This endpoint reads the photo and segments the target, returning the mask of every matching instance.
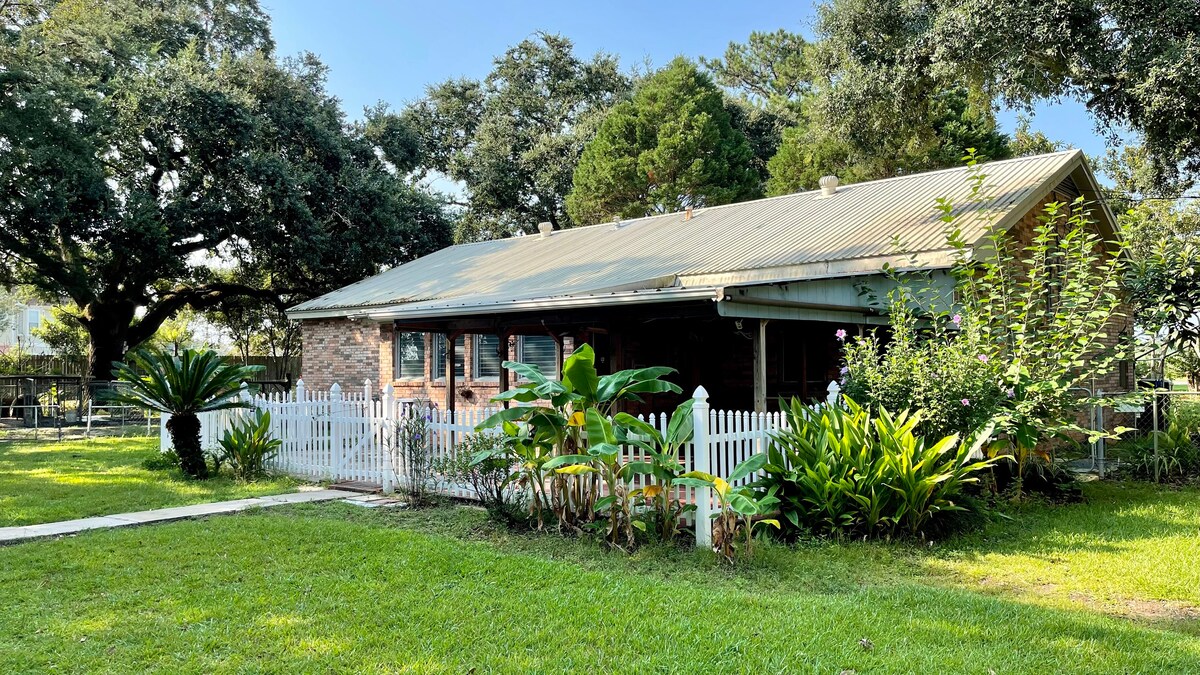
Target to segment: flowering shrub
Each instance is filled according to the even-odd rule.
[[[432,411],[437,406],[426,401],[417,401],[406,407],[396,424],[396,443],[399,456],[401,485],[411,506],[420,506],[429,502],[434,471],[433,460],[429,444],[429,428],[432,417]]]
[[[891,301],[891,336],[886,340],[872,333],[849,341],[843,349],[846,363],[843,392],[860,404],[892,410],[923,411],[917,429],[920,435],[935,439],[954,434],[966,437],[993,418],[1007,399],[996,360],[987,354],[971,321],[959,314],[947,319],[921,325],[902,293]]]

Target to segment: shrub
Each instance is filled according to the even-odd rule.
[[[421,506],[427,504],[432,500],[430,494],[434,471],[433,458],[430,449],[429,426],[432,418],[433,406],[425,401],[418,401],[406,407],[396,425],[396,440],[402,466],[402,477],[401,484],[410,506]]]
[[[1125,444],[1120,471],[1131,477],[1159,482],[1200,476],[1200,451],[1193,437],[1194,431],[1181,424],[1172,424],[1166,431],[1154,432],[1136,440]],[[1157,435],[1157,453],[1154,446]]]
[[[145,458],[142,463],[142,467],[147,470],[154,471],[169,471],[180,467],[180,460],[178,455],[172,449],[164,452],[155,452]]]
[[[1110,332],[1125,320],[1120,289],[1124,263],[1119,244],[1103,240],[1082,196],[1071,203],[1045,203],[1027,241],[1013,236],[996,222],[996,214],[978,209],[987,192],[986,179],[973,156],[969,156],[971,195],[966,205],[937,200],[953,263],[946,272],[919,269],[915,260],[902,272],[885,269],[895,286],[889,294],[890,321],[897,346],[880,348],[877,343],[856,341],[847,346],[848,392],[861,402],[922,411],[933,427],[965,434],[985,415],[973,419],[964,409],[959,419],[945,413],[956,406],[987,409],[998,436],[986,451],[992,456],[1010,456],[1017,464],[1012,494],[1019,500],[1028,464],[1038,458],[1040,445],[1053,438],[1087,437],[1089,441],[1116,436],[1126,430],[1119,427],[1110,432],[1082,428],[1077,420],[1081,410],[1104,401],[1079,395],[1093,378],[1112,372],[1129,350],[1125,340],[1109,345]],[[982,231],[983,243],[977,246],[966,231]],[[973,397],[966,391],[973,385],[981,388]]]
[[[928,536],[940,514],[963,510],[962,487],[977,480],[974,474],[990,466],[994,460],[972,461],[986,437],[977,438],[970,446],[953,434],[932,443],[914,433],[921,415],[904,412],[894,416],[883,408],[876,408],[877,414],[847,398],[844,406],[808,406],[794,398],[785,411],[788,427],[772,435],[764,477],[756,485],[779,499],[784,520],[796,529],[841,536],[891,537],[897,535]]]
[[[219,440],[220,450],[214,459],[218,470],[221,463],[228,463],[237,477],[243,480],[253,480],[266,474],[266,462],[275,456],[282,444],[281,440],[272,438],[270,430],[271,415],[266,411],[256,410],[254,414],[232,425]]]
[[[500,435],[488,433],[478,433],[469,436],[459,444],[451,456],[437,460],[434,464],[434,470],[448,480],[470,486],[490,516],[497,521],[507,524],[522,522],[523,503],[520,495],[509,486],[514,464],[504,451],[505,439]]]
[[[1005,393],[1001,386],[1000,364],[990,356],[991,349],[981,344],[973,320],[958,314],[920,326],[913,309],[903,297],[895,297],[889,310],[890,339],[882,340],[873,333],[849,340],[844,349],[847,376],[842,391],[857,402],[871,408],[880,407],[890,410],[920,410],[921,414],[916,430],[919,435],[935,438],[956,434],[965,437],[989,422],[1005,402]]]

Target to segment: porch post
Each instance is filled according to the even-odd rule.
[[[444,369],[446,381],[445,410],[448,412],[454,412],[456,404],[456,384],[454,363],[455,351],[455,342],[458,336],[458,332],[454,331],[445,332],[445,341],[446,347]]]
[[[509,349],[509,343],[510,335],[506,332],[500,332],[498,335],[498,344],[497,349],[500,363],[500,367],[498,375],[498,384],[499,392],[507,391],[510,387],[509,378],[509,370],[503,366],[503,363],[510,360]],[[503,407],[507,407],[507,402],[505,402]]]
[[[754,412],[766,412],[767,404],[766,359],[766,327],[769,319],[759,319],[758,329],[754,335],[753,344]]]

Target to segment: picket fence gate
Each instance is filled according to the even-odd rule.
[[[252,395],[244,389],[242,395],[252,408],[204,412],[200,416],[202,448],[215,449],[225,432],[255,409],[271,413],[270,432],[283,443],[268,465],[274,471],[310,480],[360,481],[378,484],[387,494],[405,486],[409,474],[404,449],[398,446],[399,426],[409,415],[423,415],[427,458],[434,463],[454,457],[462,442],[499,407],[473,407],[449,412],[433,406],[427,408],[410,399],[396,398],[390,383],[377,392],[367,380],[360,389],[346,392],[336,383],[328,391],[308,391],[301,379],[292,392]],[[679,459],[687,471],[700,471],[727,478],[737,465],[756,454],[765,452],[772,433],[785,427],[786,419],[781,412],[722,411],[709,408],[707,390],[698,386],[693,395],[693,440],[682,448]],[[678,486],[676,497],[697,507],[691,522],[695,525],[697,546],[711,546],[711,516],[718,506],[710,489]],[[457,484],[436,473],[431,477],[434,491],[460,499],[478,498],[468,485]],[[671,415],[663,413],[637,417],[665,434]],[[622,462],[645,459],[643,450],[628,445],[622,451]],[[163,414],[160,429],[161,448],[172,448],[167,427],[171,416]],[[632,487],[642,487],[650,477],[636,476]],[[753,474],[734,483],[735,488],[753,481]]]

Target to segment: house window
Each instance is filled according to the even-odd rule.
[[[537,366],[543,374],[552,379],[557,379],[558,375],[557,369],[556,342],[551,336],[521,336],[518,345],[518,361],[525,364]]]
[[[479,380],[490,379],[498,379],[501,360],[499,353],[499,337],[495,335],[475,335],[473,349],[473,379]]]
[[[431,369],[432,380],[445,379],[446,339],[445,334],[434,334],[433,339],[433,354],[434,358]],[[454,340],[454,377],[460,379],[465,378],[465,338],[462,334]]]
[[[425,334],[414,332],[401,332],[396,337],[395,351],[396,355],[396,378],[401,379],[412,379],[419,380],[424,378],[425,346]]]

